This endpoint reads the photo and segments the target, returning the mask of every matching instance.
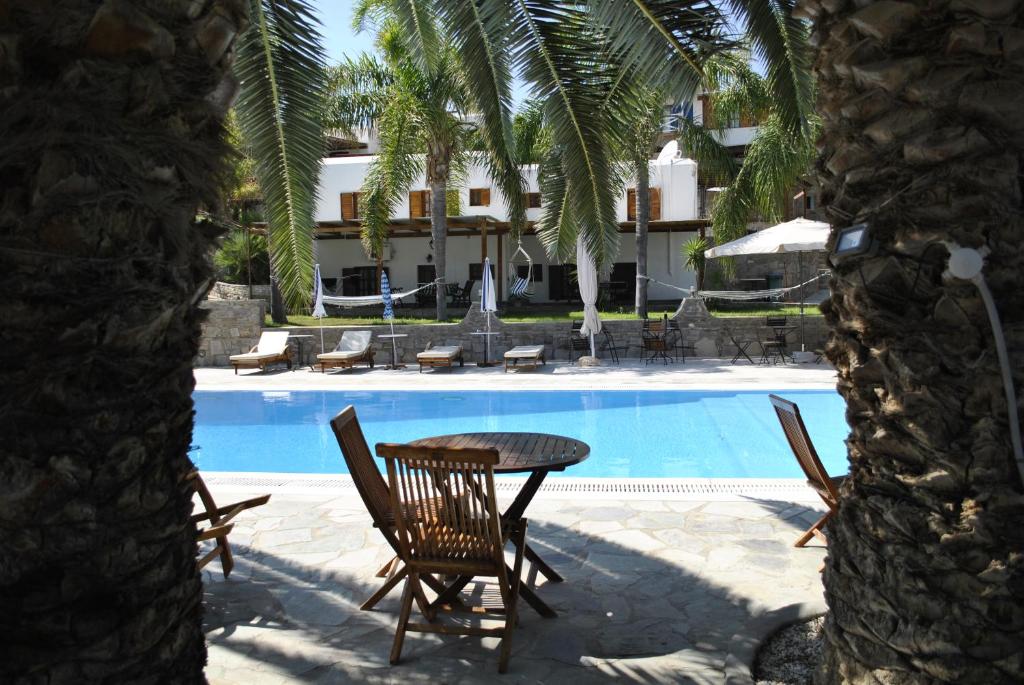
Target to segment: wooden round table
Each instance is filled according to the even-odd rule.
[[[561,471],[584,460],[589,456],[590,448],[586,443],[567,437],[549,434],[521,432],[476,432],[435,436],[412,441],[412,445],[430,447],[459,447],[497,450],[499,460],[494,470],[497,474],[530,473],[529,477],[511,504],[502,514],[503,519],[516,520],[521,518],[549,472]],[[524,549],[524,555],[545,577],[554,582],[560,582],[564,579],[552,568],[527,544]],[[554,617],[558,615],[524,583],[521,588],[521,596],[544,617]],[[464,576],[445,593],[445,597],[452,598],[472,579]]]

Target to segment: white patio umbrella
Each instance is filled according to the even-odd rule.
[[[828,223],[801,218],[797,218],[756,232],[705,251],[705,258],[729,257],[747,255],[798,253],[798,282],[803,283],[802,272],[802,252],[824,251],[829,236],[830,228]],[[804,292],[801,287],[800,317],[801,321],[801,349],[804,350]]]
[[[320,330],[321,344],[321,353],[325,353],[322,325],[322,319],[327,316],[323,301],[323,288],[320,273],[320,269],[319,264],[315,264],[313,278],[313,297],[312,295],[313,306],[311,314],[315,318],[321,320]]]
[[[592,357],[596,357],[594,334],[601,332],[601,322],[596,305],[598,293],[598,274],[593,260],[582,239],[578,237],[577,244],[577,278],[582,301],[584,305],[584,318],[580,334],[589,336]]]
[[[491,334],[491,313],[497,311],[495,291],[495,287],[489,258],[485,258],[483,266],[480,307],[482,312],[486,315],[485,355],[484,360],[485,364],[490,365],[490,358],[489,345]]]

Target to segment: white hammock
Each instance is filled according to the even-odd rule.
[[[747,291],[713,291],[703,290],[697,291],[662,282],[646,276],[637,275],[637,279],[644,279],[679,291],[688,294],[706,299],[720,299],[742,301],[758,300],[777,297],[789,292],[818,281],[824,274],[818,274],[813,278],[800,284],[788,287]]]
[[[325,295],[321,298],[324,304],[348,308],[377,305],[383,304],[383,299],[381,295],[356,296],[333,296]],[[408,292],[400,292],[396,293],[392,291],[392,300],[399,300],[412,295],[424,289],[435,287],[437,281],[427,284]]]

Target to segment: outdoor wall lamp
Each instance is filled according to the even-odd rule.
[[[867,255],[874,252],[877,247],[877,242],[871,237],[869,223],[860,223],[844,228],[838,229],[838,235],[835,246],[829,257],[830,265],[835,266],[840,262],[851,257]]]

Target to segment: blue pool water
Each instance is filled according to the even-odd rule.
[[[789,448],[765,392],[687,391],[461,391],[457,392],[387,391],[361,392],[197,392],[193,458],[204,471],[346,473],[346,468],[328,421],[347,404],[354,404],[371,450],[376,442],[407,442],[424,436],[473,431],[530,431],[572,436],[591,445],[590,458],[558,475],[573,477],[713,477],[798,478],[802,475]],[[844,439],[848,435],[842,398],[832,391],[773,391],[798,403],[812,438],[828,472],[846,472]]]

